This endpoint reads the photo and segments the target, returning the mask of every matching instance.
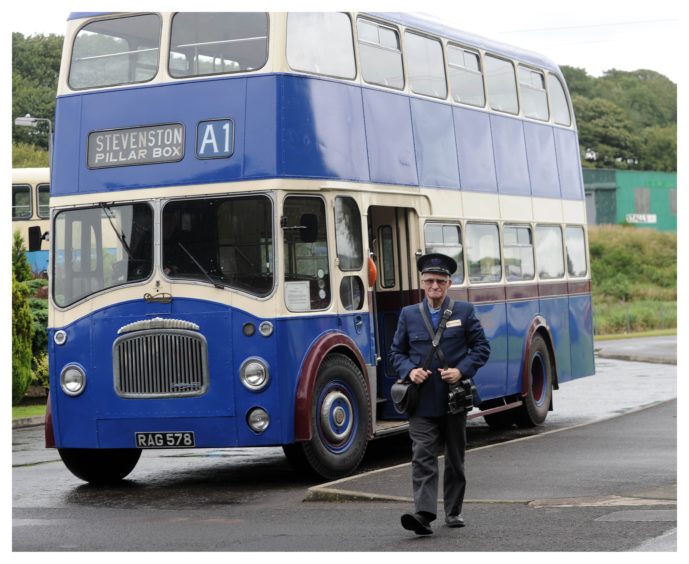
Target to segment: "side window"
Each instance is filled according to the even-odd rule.
[[[287,61],[292,69],[307,72],[340,78],[351,79],[355,78],[356,72],[351,22],[349,16],[343,13],[322,12],[314,13],[290,12],[288,16],[287,29]]]
[[[461,234],[459,225],[455,224],[431,223],[427,223],[424,228],[425,242],[425,249],[426,253],[441,253],[451,257],[457,262],[458,268],[452,278],[452,285],[461,284],[464,280],[463,249],[461,241]]]
[[[500,281],[502,275],[498,226],[493,224],[466,223],[466,250],[469,281],[473,283],[488,283]]]
[[[379,254],[380,258],[381,272],[379,276],[380,284],[383,288],[392,288],[396,285],[395,268],[395,259],[393,232],[391,226],[385,225],[378,228],[378,243],[380,251]]]
[[[363,79],[367,82],[401,90],[404,86],[404,78],[402,62],[402,56],[398,31],[392,27],[383,26],[367,20],[359,19],[357,25],[361,68]]]
[[[31,186],[29,185],[12,185],[12,219],[15,220],[30,219],[32,215]]]
[[[581,277],[586,276],[587,272],[586,255],[586,249],[584,231],[583,227],[566,227],[566,234],[567,268],[570,276],[575,277]]]
[[[548,77],[548,89],[553,116],[555,123],[562,125],[569,126],[571,125],[571,116],[564,88],[561,82],[556,76],[549,74]]]
[[[514,68],[511,62],[488,55],[484,58],[487,83],[488,96],[490,103],[492,109],[513,114],[517,114],[519,110],[515,77]]]
[[[288,309],[295,312],[325,309],[330,305],[331,297],[327,236],[324,201],[316,197],[292,196],[285,199],[282,220],[284,243],[285,302]]]
[[[337,255],[339,267],[341,271],[358,271],[362,268],[363,262],[363,248],[361,230],[361,216],[355,200],[350,197],[337,197],[335,201],[335,220],[336,242]]]
[[[504,263],[507,281],[517,281],[532,280],[535,275],[533,245],[531,228],[527,226],[509,226],[505,225],[503,232]]]
[[[650,213],[650,189],[645,187],[635,188],[634,192],[634,196],[635,212],[641,214],[646,214]]]
[[[443,99],[447,98],[447,88],[445,76],[444,61],[442,47],[440,41],[409,32],[405,32],[405,53],[411,89],[415,93]]]
[[[180,12],[173,17],[171,31],[169,65],[170,75],[175,78],[232,73],[257,70],[264,66],[268,57],[268,18],[266,13],[234,12]]]
[[[549,117],[549,113],[543,73],[523,67],[519,67],[519,76],[520,90],[524,116],[544,121],[548,121]]]
[[[38,216],[41,218],[49,218],[49,184],[41,184],[37,186],[37,196]]]
[[[361,229],[361,217],[358,206],[352,197],[337,197],[335,203],[335,224],[338,265],[341,271],[360,271],[363,265],[363,249]],[[365,291],[362,279],[359,275],[344,276],[340,284],[339,294],[341,303],[346,310],[358,310],[363,307]]]
[[[563,278],[565,273],[562,240],[562,231],[560,226],[544,226],[540,225],[536,227],[536,253],[539,277],[544,280]]]
[[[481,107],[485,106],[485,96],[482,72],[479,54],[462,48],[450,45],[448,48],[448,66],[451,89],[453,100],[460,103]]]

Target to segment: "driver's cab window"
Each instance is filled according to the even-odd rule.
[[[331,297],[327,236],[324,201],[317,197],[292,196],[285,199],[281,222],[284,236],[285,304],[290,311],[298,312],[325,309],[330,305]]]

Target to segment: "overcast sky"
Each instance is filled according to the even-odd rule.
[[[371,11],[422,11],[466,31],[542,53],[558,64],[585,68],[590,75],[597,76],[612,68],[629,71],[645,68],[658,71],[678,83],[680,72],[679,53],[679,7],[682,3],[676,0],[595,0],[572,2],[560,2],[556,0],[396,0],[362,2]],[[84,9],[75,3],[55,1],[50,4],[20,12],[16,10],[4,25],[27,35],[38,33],[64,33],[68,13]],[[285,2],[257,2],[255,9],[296,9],[307,10],[352,8],[338,2],[325,4],[322,0],[289,0]],[[170,10],[190,8],[190,3],[171,0],[158,7],[159,2],[116,2],[117,10],[159,9]],[[232,10],[233,3],[202,0],[192,6],[196,10]],[[89,7],[96,10],[101,2],[89,2]],[[237,9],[248,7],[245,2],[237,2]]]

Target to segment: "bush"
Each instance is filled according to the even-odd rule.
[[[12,402],[15,406],[22,400],[31,381],[32,377],[32,318],[28,300],[29,289],[23,284],[17,281],[13,272],[12,284]]]
[[[33,272],[25,254],[26,250],[23,239],[19,231],[15,231],[13,237],[12,259],[13,271],[14,276],[18,282],[24,282],[33,278]]]
[[[49,373],[48,356],[46,352],[39,357],[33,359],[35,367],[31,384],[47,389],[49,386]]]

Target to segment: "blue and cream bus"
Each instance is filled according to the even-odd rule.
[[[557,66],[544,57],[461,32],[434,21],[403,14],[323,13],[80,13],[71,15],[65,40],[57,103],[51,214],[52,276],[49,330],[51,393],[45,438],[75,475],[92,483],[118,480],[129,474],[146,448],[211,448],[281,445],[290,461],[325,478],[343,476],[357,469],[369,440],[405,429],[407,423],[393,409],[389,389],[397,377],[387,359],[400,307],[421,300],[416,256],[438,250],[456,258],[459,264],[450,295],[473,302],[492,345],[490,361],[475,378],[483,403],[475,413],[495,427],[541,425],[552,406],[552,393],[562,382],[594,373],[591,294],[584,197],[575,122],[563,77]]]
[[[19,232],[24,242],[25,247],[29,248],[29,230],[32,226],[37,228],[41,236],[48,231],[50,214],[49,207],[50,181],[50,169],[46,167],[33,167],[29,168],[12,168],[12,232]],[[32,248],[25,253],[33,272],[38,275],[48,271],[48,243],[39,236],[33,245],[37,248]]]

